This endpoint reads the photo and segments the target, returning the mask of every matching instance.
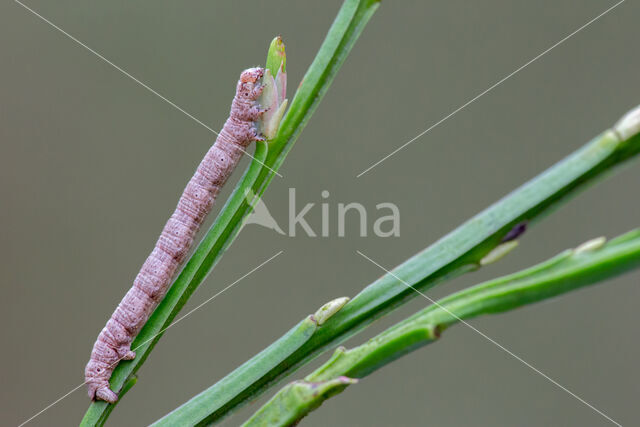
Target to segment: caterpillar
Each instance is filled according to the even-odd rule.
[[[229,116],[214,143],[203,159],[180,197],[177,207],[165,226],[154,248],[142,266],[130,289],[124,297],[98,336],[85,369],[85,380],[90,398],[115,403],[119,396],[109,388],[109,379],[119,360],[133,360],[137,354],[131,349],[131,343],[158,304],[163,299],[176,272],[184,262],[193,243],[195,236],[205,217],[210,211],[218,193],[233,171],[249,144],[254,141],[265,141],[264,137],[258,128],[258,124],[266,111],[257,103],[265,87],[261,81],[266,71],[261,68],[251,68],[241,72]]]

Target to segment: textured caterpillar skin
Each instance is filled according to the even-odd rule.
[[[256,129],[256,122],[263,113],[256,101],[264,88],[259,82],[265,71],[261,68],[251,68],[242,73],[238,82],[236,94],[233,100],[230,115],[215,142],[202,161],[186,187],[173,214],[166,224],[153,250],[143,265],[133,284],[99,335],[94,345],[90,359],[85,369],[85,381],[90,399],[100,399],[114,404],[118,397],[109,387],[109,380],[115,367],[120,360],[130,360],[136,357],[131,348],[131,343],[158,304],[164,297],[175,273],[183,263],[193,243],[195,235],[212,206],[220,189],[235,168],[245,149],[252,141],[264,140]]]

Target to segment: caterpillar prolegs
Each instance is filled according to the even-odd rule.
[[[109,387],[109,380],[115,367],[120,360],[130,360],[136,357],[130,345],[155,308],[164,297],[175,274],[184,261],[193,243],[195,235],[211,208],[219,191],[233,171],[250,142],[264,139],[257,126],[265,110],[257,103],[264,87],[261,81],[266,71],[261,68],[252,68],[242,72],[231,107],[230,114],[215,142],[202,161],[181,196],[176,209],[166,224],[153,250],[144,263],[132,286],[118,306],[96,340],[88,363],[85,369],[85,380],[90,398],[114,403],[118,397]]]

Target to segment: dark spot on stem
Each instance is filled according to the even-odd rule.
[[[440,338],[442,330],[441,326],[440,325],[436,325],[433,329],[433,334],[436,339]]]
[[[511,241],[516,239],[525,233],[527,229],[528,223],[528,221],[524,221],[517,224],[502,238],[501,243],[503,243]]]

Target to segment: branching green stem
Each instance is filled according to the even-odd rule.
[[[565,251],[553,258],[526,270],[477,285],[442,299],[393,326],[364,344],[349,350],[339,347],[327,362],[301,381],[294,382],[286,386],[253,415],[243,426],[248,427],[274,427],[294,425],[304,416],[321,405],[323,401],[342,391],[351,384],[404,355],[437,340],[443,331],[455,324],[481,315],[500,313],[557,296],[615,276],[640,266],[640,228],[612,240],[607,245],[597,239],[575,249]]]
[[[237,378],[244,386],[243,390],[230,400],[226,397],[219,399],[219,385],[215,384],[158,421],[156,425],[193,424],[203,424],[218,421],[249,400],[254,399],[285,376],[326,350],[337,345],[362,329],[379,317],[417,295],[409,286],[422,292],[445,280],[476,269],[485,264],[488,255],[496,250],[512,229],[524,223],[532,225],[539,219],[582,189],[640,151],[640,129],[626,135],[627,139],[621,139],[621,132],[617,129],[606,131],[577,151],[474,217],[429,247],[408,260],[364,289],[339,311],[330,318],[299,348],[286,358],[272,361],[275,368],[250,377]],[[636,115],[640,109],[631,112]]]
[[[204,280],[236,237],[244,220],[251,212],[253,204],[257,203],[257,197],[247,201],[247,194],[262,195],[320,102],[366,24],[377,8],[379,0],[346,0],[343,5],[316,57],[306,74],[274,139],[266,143],[257,143],[254,159],[220,212],[214,223],[198,246],[161,303],[154,312],[132,344],[137,356],[133,361],[120,361],[110,380],[110,388],[120,394],[125,386],[143,364],[156,344],[195,290]],[[102,401],[91,403],[81,423],[82,426],[102,426],[115,406]]]

